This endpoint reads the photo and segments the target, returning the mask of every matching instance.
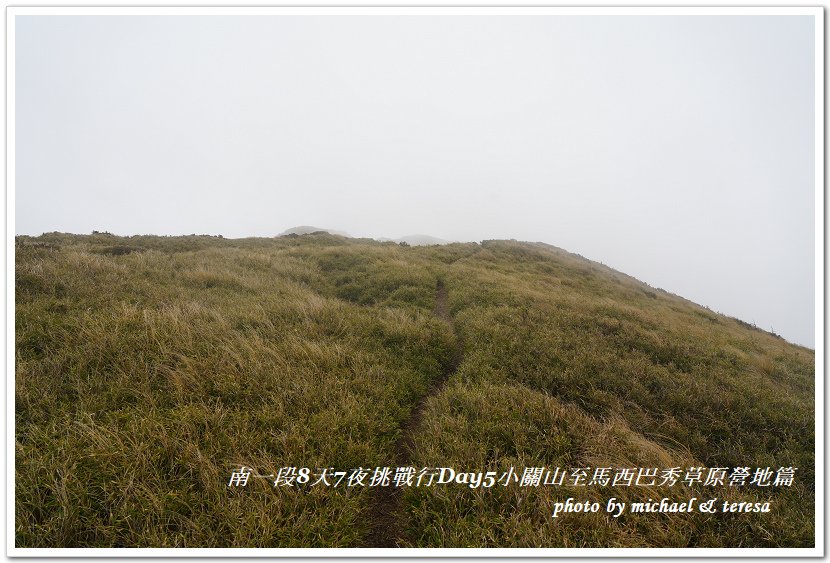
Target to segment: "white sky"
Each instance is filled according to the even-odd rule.
[[[111,231],[118,234],[222,234],[227,237],[271,236],[297,224],[341,229],[357,236],[396,237],[419,232],[457,241],[505,238],[547,242],[604,263],[651,284],[813,347],[815,338],[814,25],[812,17],[790,16],[626,16],[92,16],[17,16],[16,21],[16,233]]]

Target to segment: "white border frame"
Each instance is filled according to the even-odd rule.
[[[85,558],[160,557],[360,557],[641,557],[823,557],[825,545],[824,528],[824,421],[824,268],[824,9],[820,7],[489,7],[348,7],[344,6],[324,7],[57,7],[6,7],[6,14],[6,296],[6,504],[6,556],[11,557],[81,557]],[[14,546],[15,531],[14,490],[14,448],[15,424],[14,411],[15,371],[14,334],[15,138],[15,17],[24,15],[288,15],[552,15],[685,15],[790,15],[813,16],[815,23],[815,248],[816,358],[815,379],[816,419],[815,548],[128,548],[18,548]]]

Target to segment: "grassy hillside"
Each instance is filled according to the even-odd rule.
[[[814,352],[554,247],[510,240],[418,248],[319,234],[263,239],[48,234],[16,239],[15,543],[19,547],[352,547],[389,545],[431,547],[811,547],[814,543]],[[511,467],[585,468],[590,479],[596,468],[798,467],[792,487],[715,487],[694,483],[665,487],[496,485],[489,489],[450,484],[430,487],[274,487],[268,479],[253,476],[246,487],[228,487],[229,476],[242,465],[266,476],[290,466],[343,469],[407,466],[504,473]],[[583,501],[709,498],[771,503],[770,513],[688,514],[562,514],[552,519],[553,505],[570,497]]]

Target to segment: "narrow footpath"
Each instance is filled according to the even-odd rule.
[[[401,428],[401,434],[394,446],[394,461],[398,467],[410,465],[417,433],[422,420],[426,403],[429,398],[439,393],[448,379],[457,369],[461,362],[463,352],[463,348],[456,331],[450,314],[448,300],[448,291],[443,281],[439,279],[436,288],[436,302],[434,314],[450,326],[455,336],[455,344],[451,358],[442,368],[440,376],[434,380],[424,395],[420,398]],[[405,539],[405,516],[402,505],[402,490],[392,486],[376,488],[370,506],[370,530],[364,547],[397,547],[400,541]]]

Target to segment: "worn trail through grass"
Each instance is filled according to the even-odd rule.
[[[15,236],[14,443],[15,450],[14,539],[16,548],[125,547],[337,548],[342,547],[461,547],[814,548],[816,544],[816,353],[739,320],[722,315],[583,257],[546,244],[504,240],[411,247],[326,234],[249,238],[76,235],[52,232],[39,237]],[[770,503],[770,513],[658,514],[613,518],[604,513],[551,516],[554,504],[578,489],[571,486],[462,486],[378,487],[374,466],[429,468],[444,465],[475,470],[548,469],[579,475],[584,465],[622,475],[635,466],[659,475],[679,466],[682,477],[673,485],[587,487],[598,495],[625,503],[717,497],[719,502]],[[364,480],[340,485],[329,470],[316,485],[290,472],[278,489],[263,478],[229,487],[231,472],[242,465],[258,471],[365,467]],[[773,473],[740,485],[743,466]],[[779,467],[792,477],[791,485],[773,486]],[[713,483],[689,478],[700,466]]]
[[[434,380],[427,391],[418,401],[412,410],[408,419],[403,423],[400,436],[394,445],[394,461],[399,466],[406,466],[411,460],[417,432],[422,420],[426,403],[429,398],[439,393],[452,373],[456,371],[462,359],[463,347],[454,326],[449,310],[447,286],[439,278],[436,288],[436,301],[434,314],[449,325],[455,335],[455,344],[450,359],[443,365],[440,376]],[[377,487],[370,506],[370,528],[365,547],[397,547],[400,541],[406,539],[405,530],[405,516],[401,500],[402,489],[390,485],[385,487]]]

